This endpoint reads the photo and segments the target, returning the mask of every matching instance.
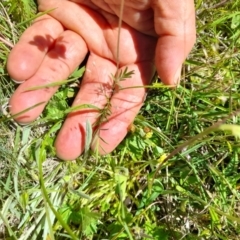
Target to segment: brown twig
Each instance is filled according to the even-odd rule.
[[[8,46],[12,48],[13,48],[14,45],[10,42],[0,36],[0,41],[7,45]]]
[[[117,68],[116,72],[117,71],[119,70],[119,66],[120,58],[119,60],[120,56],[119,58],[120,52],[120,39],[121,29],[123,17],[124,4],[124,0],[121,1],[120,10],[119,19],[118,28],[118,32],[117,47]]]
[[[230,1],[228,0],[222,0],[222,1],[208,8],[213,9],[221,7],[227,3],[231,2],[231,0]]]

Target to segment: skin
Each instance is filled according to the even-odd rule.
[[[103,109],[109,99],[111,99],[111,114],[106,121],[99,126],[99,130],[92,143],[92,150],[98,150],[100,154],[110,153],[122,140],[128,132],[128,127],[133,121],[144,101],[146,93],[145,88],[133,88],[113,91],[113,81],[109,75],[116,73],[118,64],[118,71],[123,70],[127,67],[129,71],[134,70],[132,77],[120,83],[122,88],[147,85],[149,84],[156,70],[164,84],[173,85],[179,84],[182,64],[195,42],[195,14],[193,0],[125,0],[121,29],[118,54],[117,49],[121,0],[77,0],[73,1],[63,0],[38,0],[39,11],[44,11],[55,8],[50,13],[39,18],[26,30],[9,55],[7,67],[11,78],[21,83],[10,100],[10,110],[12,115],[41,102],[45,103],[18,116],[15,120],[22,124],[26,124],[35,120],[41,113],[52,95],[57,91],[57,87],[26,91],[26,89],[66,79],[84,59],[89,52],[85,73],[80,88],[73,105],[91,104]],[[86,120],[95,126],[99,116],[99,111],[90,108],[73,112],[68,115],[63,126],[60,131],[55,142],[56,151],[59,158],[69,160],[75,159],[84,151]]]

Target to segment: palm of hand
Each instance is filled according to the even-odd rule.
[[[93,150],[97,148],[100,153],[107,153],[112,151],[126,135],[128,127],[141,107],[146,93],[144,88],[128,89],[113,92],[112,88],[114,84],[109,74],[116,73],[117,65],[121,68],[117,71],[127,68],[134,71],[134,76],[121,83],[122,88],[147,85],[154,74],[154,53],[157,41],[156,34],[153,27],[153,12],[149,6],[148,1],[139,1],[141,11],[132,9],[131,1],[126,1],[125,14],[131,12],[131,17],[127,19],[127,15],[123,15],[123,20],[129,24],[123,23],[121,27],[120,41],[118,46],[119,21],[117,15],[120,4],[106,4],[107,1],[91,1],[80,0],[73,2],[64,0],[60,1],[56,0],[51,1],[41,0],[39,4],[40,12],[55,8],[55,10],[37,20],[23,35],[18,43],[9,56],[8,67],[9,73],[13,79],[20,81],[27,80],[20,85],[10,100],[12,114],[19,112],[40,102],[45,101],[44,105],[39,106],[18,117],[18,121],[24,123],[32,121],[39,116],[47,102],[56,91],[58,87],[28,91],[24,91],[31,87],[42,85],[67,78],[84,59],[88,51],[90,52],[83,81],[79,92],[73,104],[76,105],[88,103],[103,109],[111,96],[111,117],[99,127],[99,131],[92,145]],[[84,146],[85,129],[87,120],[94,124],[99,118],[99,112],[89,109],[69,114],[59,134],[55,144],[58,156],[64,159],[74,159],[82,153]]]

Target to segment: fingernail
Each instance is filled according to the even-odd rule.
[[[176,85],[177,86],[180,82],[181,78],[182,64],[177,70],[174,77],[174,85]]]
[[[12,78],[11,79],[12,81],[17,84],[20,84],[24,81],[18,81]]]
[[[16,122],[21,126],[26,126],[30,124],[31,123],[26,123]]]

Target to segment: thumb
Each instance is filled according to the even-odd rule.
[[[162,81],[166,84],[171,85],[175,85],[179,82],[180,78],[182,64],[194,45],[196,38],[195,17],[194,0],[152,0],[152,6],[154,13],[154,22],[155,30],[158,36],[159,36],[156,49],[155,60],[158,73]]]

